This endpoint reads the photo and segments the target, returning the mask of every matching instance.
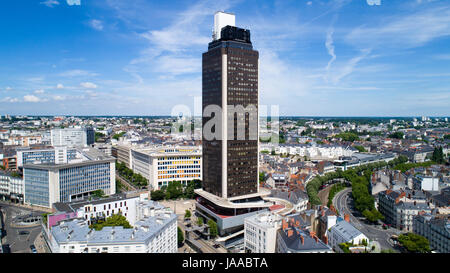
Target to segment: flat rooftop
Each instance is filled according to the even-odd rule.
[[[215,204],[221,207],[228,208],[236,209],[243,208],[257,208],[266,207],[268,208],[274,204],[271,201],[270,203],[264,202],[265,203],[259,202],[232,203],[231,201],[242,199],[250,198],[267,196],[270,195],[270,190],[260,188],[260,192],[258,193],[241,196],[227,199],[220,197],[203,190],[204,189],[198,189],[194,190],[195,193]]]

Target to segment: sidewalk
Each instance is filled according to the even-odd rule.
[[[35,241],[34,244],[38,253],[50,253],[48,249],[48,247],[46,243],[44,238],[43,237],[42,232],[40,232],[38,236],[37,236]]]
[[[44,211],[49,213],[53,212],[52,209],[38,206],[33,206],[24,204],[14,203],[4,201],[0,201],[0,204],[4,204],[6,205],[13,206],[17,207],[24,208],[36,211]]]

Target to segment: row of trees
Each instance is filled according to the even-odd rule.
[[[332,204],[332,201],[336,193],[337,193],[346,188],[346,187],[343,183],[339,183],[334,185],[330,189],[328,197],[328,201],[327,205],[329,208]]]
[[[375,208],[373,196],[369,193],[369,187],[372,170],[382,168],[388,165],[385,161],[376,163],[360,166],[344,171],[338,170],[335,172],[329,173],[323,176],[319,176],[310,181],[306,187],[307,192],[312,205],[320,205],[321,202],[317,194],[320,186],[333,179],[342,178],[350,182],[352,186],[352,193],[354,200],[356,209],[362,213],[370,221],[376,221],[384,217]],[[401,162],[404,158],[396,161]]]
[[[192,199],[195,195],[194,190],[200,188],[201,188],[201,180],[196,179],[188,182],[184,188],[181,181],[173,181],[169,182],[167,186],[163,186],[160,190],[155,190],[151,192],[151,199],[155,201],[162,200],[171,200],[181,198]]]
[[[431,161],[426,161],[428,162],[414,163],[405,163],[399,164],[394,167],[395,170],[399,170],[404,173],[405,172],[413,168],[422,167],[428,167],[436,163],[437,162]]]
[[[148,185],[148,180],[140,174],[135,173],[130,169],[126,167],[125,163],[117,162],[116,163],[116,169],[118,172],[120,176],[121,176],[134,185],[138,187],[144,187]]]

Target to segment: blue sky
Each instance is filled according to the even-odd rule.
[[[173,107],[184,103],[193,109],[194,98],[201,96],[201,56],[211,38],[214,11],[221,10],[235,13],[237,26],[251,29],[253,46],[260,52],[260,104],[278,106],[281,115],[324,116],[450,116],[450,1],[438,0],[381,0],[380,5],[369,5],[366,0],[312,0],[308,1],[220,0],[174,1],[126,0],[23,0],[19,1],[3,1],[0,12],[0,114],[55,115],[170,115]]]

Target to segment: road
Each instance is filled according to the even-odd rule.
[[[351,223],[359,230],[363,233],[370,239],[376,241],[380,244],[381,249],[395,249],[390,241],[390,237],[395,234],[399,234],[401,232],[393,228],[390,228],[386,230],[382,229],[381,225],[375,225],[367,224],[363,219],[363,217],[357,217],[353,214],[356,214],[352,207],[351,188],[348,188],[336,194],[333,200],[333,204],[341,216],[348,214],[350,219],[350,223]]]
[[[31,253],[30,245],[34,244],[34,242],[41,231],[41,225],[30,227],[21,227],[19,228],[12,225],[15,218],[33,213],[34,214],[39,213],[37,214],[45,213],[42,211],[38,211],[8,204],[1,202],[0,207],[4,216],[5,224],[6,237],[2,238],[2,244],[8,246],[12,253]],[[28,231],[28,234],[20,235],[19,232],[22,231]]]

